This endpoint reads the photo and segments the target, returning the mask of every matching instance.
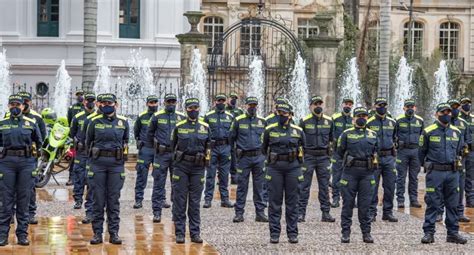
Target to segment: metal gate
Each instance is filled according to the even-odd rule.
[[[234,92],[238,93],[241,97],[245,97],[248,91],[249,71],[249,66],[255,56],[259,56],[263,62],[263,69],[265,84],[265,112],[270,112],[273,103],[273,99],[277,96],[284,96],[288,91],[289,84],[291,79],[291,73],[298,52],[301,52],[301,47],[295,35],[286,26],[275,20],[266,19],[255,17],[246,18],[228,28],[214,45],[208,59],[208,70],[209,92],[211,97],[219,93],[227,93]]]

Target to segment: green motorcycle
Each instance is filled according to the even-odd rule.
[[[70,168],[70,166],[74,157],[74,151],[72,141],[69,137],[70,128],[68,126],[67,118],[63,117],[59,117],[55,122],[51,129],[47,138],[44,142],[41,150],[41,154],[37,164],[38,181],[36,185],[37,188],[42,188],[48,183],[51,177],[52,177],[59,186],[59,183],[54,176]],[[55,114],[52,111],[50,115]]]

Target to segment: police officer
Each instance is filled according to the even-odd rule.
[[[330,158],[332,153],[333,131],[333,122],[331,118],[323,113],[323,102],[322,97],[318,96],[311,97],[310,107],[311,113],[300,121],[299,125],[302,129],[305,135],[306,139],[304,150],[304,167],[302,168],[304,179],[300,186],[299,211],[298,222],[304,222],[313,176],[315,172],[318,182],[318,197],[321,207],[323,222],[334,222],[335,220],[329,213],[330,209],[329,190],[328,191],[330,176]]]
[[[278,97],[274,99],[274,107],[272,113],[271,113],[265,117],[266,124],[267,126],[276,123],[278,123],[279,118],[278,116],[278,112],[276,109],[277,105],[280,104],[288,104],[288,100],[283,97]]]
[[[138,156],[137,163],[136,167],[137,175],[135,186],[135,203],[133,206],[134,209],[142,208],[142,203],[144,194],[144,190],[146,187],[148,177],[149,167],[153,164],[154,158],[154,154],[153,143],[144,143],[147,139],[147,133],[148,125],[152,116],[157,112],[158,106],[158,97],[154,95],[151,95],[146,98],[146,102],[147,110],[141,113],[135,122],[134,127],[134,136],[136,140],[137,147],[139,151]]]
[[[86,168],[87,156],[85,145],[84,143],[85,135],[84,123],[88,116],[92,115],[94,113],[96,97],[93,93],[85,93],[85,99],[83,102],[84,110],[76,114],[72,119],[70,135],[74,142],[74,147],[76,151],[75,163],[73,172],[74,174],[74,182],[73,195],[75,202],[74,209],[79,209],[82,207],[84,191],[87,181],[87,172]],[[92,194],[90,191],[90,185],[87,185],[86,201],[85,206],[86,212],[86,216],[83,220],[83,223],[87,224],[91,222],[92,216]]]
[[[374,172],[376,168],[377,158],[377,133],[367,128],[368,111],[363,107],[356,107],[353,112],[354,118],[354,127],[346,130],[342,133],[338,140],[337,151],[338,156],[343,160],[343,172],[341,177],[340,184],[343,200],[341,216],[341,232],[342,234],[341,243],[349,243],[351,230],[353,210],[357,196],[358,214],[361,231],[363,235],[363,241],[366,243],[373,243],[374,241],[371,235],[371,221],[369,209],[374,191],[375,182],[374,177]]]
[[[103,94],[100,99],[100,109],[101,113],[92,119],[87,129],[86,138],[86,147],[91,155],[90,164],[90,171],[88,175],[92,176],[93,192],[93,213],[92,226],[94,235],[90,242],[92,244],[99,244],[103,242],[102,236],[103,232],[104,214],[105,210],[107,213],[107,219],[108,229],[110,237],[109,242],[113,244],[121,244],[122,241],[118,235],[120,219],[119,217],[120,211],[120,192],[124,184],[125,174],[124,163],[125,163],[128,151],[127,145],[129,140],[129,126],[126,118],[117,114],[118,103],[114,94]]]
[[[341,108],[342,106],[342,111],[332,115],[333,125],[333,136],[335,142],[339,138],[343,131],[347,130],[353,126],[352,121],[352,117],[351,113],[354,102],[351,98],[343,98]],[[342,173],[342,158],[339,158],[337,153],[334,153],[332,160],[331,158],[332,166],[332,201],[331,207],[335,208],[339,207],[340,193],[340,180]],[[334,150],[337,150],[337,143],[334,143]]]
[[[42,138],[35,119],[26,116],[22,113],[23,107],[23,98],[18,95],[13,95],[9,97],[9,116],[0,121],[0,177],[2,184],[2,199],[3,204],[0,213],[0,246],[4,246],[8,244],[8,238],[10,227],[10,222],[13,215],[13,208],[16,204],[16,210],[17,226],[16,233],[18,244],[23,246],[29,245],[28,236],[28,225],[29,221],[28,212],[28,205],[30,200],[31,190],[34,184],[32,180],[35,176],[34,172],[36,159],[32,156],[32,143],[41,144]]]
[[[162,208],[168,208],[171,206],[166,203],[166,193],[165,186],[168,171],[171,179],[172,173],[173,150],[171,146],[171,138],[172,132],[175,128],[177,122],[184,120],[185,117],[183,113],[176,111],[177,97],[175,94],[166,94],[164,100],[165,109],[163,109],[154,114],[150,120],[147,132],[147,136],[145,142],[146,146],[154,148],[154,160],[152,176],[154,180],[153,183],[152,198],[153,222],[157,223],[161,222],[161,216]]]
[[[215,109],[209,112],[205,115],[204,120],[209,126],[211,139],[211,159],[210,166],[207,170],[206,174],[205,199],[204,208],[210,208],[212,199],[214,194],[215,182],[217,169],[218,169],[219,189],[221,200],[221,207],[232,208],[233,204],[229,200],[228,182],[229,176],[229,172],[231,161],[231,147],[229,142],[230,136],[230,129],[233,119],[233,115],[225,110],[225,103],[227,99],[226,94],[217,94],[215,97]]]
[[[35,120],[41,134],[41,138],[44,140],[46,136],[46,126],[40,114],[35,111],[32,107],[32,95],[28,92],[22,91],[17,94],[22,97],[24,101],[23,110],[22,112],[24,116],[28,117]],[[34,184],[31,190],[32,194],[30,195],[29,212],[29,224],[36,224],[39,222],[36,218],[36,211],[37,207],[36,202],[36,192],[35,185],[38,180],[36,176],[33,180]],[[41,142],[40,144],[36,144],[38,149],[42,144]]]
[[[403,109],[404,113],[397,117],[395,129],[396,142],[397,146],[397,152],[396,167],[398,175],[397,176],[397,196],[398,208],[404,208],[406,178],[408,174],[408,190],[410,202],[410,207],[421,208],[421,205],[418,201],[418,174],[420,170],[420,164],[418,156],[418,140],[424,128],[424,120],[420,116],[416,115],[416,106],[414,98],[405,100]]]
[[[185,103],[187,119],[177,123],[172,135],[171,146],[174,152],[173,187],[173,216],[175,227],[176,243],[185,243],[186,217],[186,212],[189,217],[189,229],[192,243],[202,243],[203,241],[200,236],[200,204],[201,196],[205,179],[205,167],[210,160],[210,141],[209,128],[207,124],[199,119],[199,100],[196,98],[187,98]]]
[[[290,243],[298,243],[298,212],[299,184],[304,178],[301,172],[301,168],[303,161],[303,149],[305,146],[305,135],[302,129],[295,125],[290,123],[290,115],[291,107],[287,104],[280,104],[276,107],[279,121],[266,127],[265,131],[262,138],[262,151],[267,157],[267,166],[265,178],[268,182],[269,207],[268,211],[269,217],[270,243],[278,243],[280,235],[281,229],[280,221],[281,217],[283,199],[285,203],[286,232]],[[330,203],[327,203],[328,208]]]
[[[229,100],[227,100],[227,105],[226,110],[232,114],[234,119],[243,114],[244,114],[244,112],[241,108],[237,106],[237,101],[239,98],[237,93],[232,91],[229,95]],[[236,175],[237,177],[236,170],[236,158],[235,151],[231,151],[231,163],[230,170],[231,180],[231,184],[237,184],[237,180]]]
[[[81,88],[75,92],[76,99],[76,103],[75,103],[68,108],[67,117],[67,119],[70,126],[72,122],[72,118],[78,113],[84,110],[84,104],[83,106],[84,96],[84,92]],[[74,173],[73,175],[74,169],[75,160],[73,157],[69,170],[69,178],[66,184],[68,186],[72,185],[76,182],[73,179]]]
[[[461,106],[461,117],[468,123],[471,135],[471,143],[467,142],[467,146],[469,151],[468,155],[466,157],[466,164],[465,162],[466,170],[465,192],[466,194],[466,207],[470,208],[474,208],[474,148],[473,144],[474,136],[474,114],[472,114],[472,102],[470,98],[465,97],[460,100]]]
[[[377,133],[377,137],[379,141],[378,148],[378,155],[380,159],[379,165],[374,174],[376,183],[372,203],[370,210],[372,221],[376,221],[378,198],[378,189],[381,177],[383,180],[383,211],[382,220],[392,222],[398,222],[398,220],[393,214],[393,201],[395,193],[395,186],[397,175],[395,161],[396,154],[395,141],[395,127],[396,121],[387,115],[387,99],[383,97],[380,97],[375,99],[375,115],[368,120],[367,127]]]
[[[445,223],[447,230],[447,242],[462,244],[467,243],[467,239],[459,234],[459,228],[457,208],[459,197],[459,175],[458,167],[460,164],[460,156],[462,139],[460,130],[451,124],[451,109],[448,103],[442,103],[437,105],[436,122],[424,129],[419,141],[420,148],[419,153],[420,161],[424,166],[426,173],[426,189],[425,200],[426,204],[425,219],[423,226],[424,236],[421,240],[422,243],[434,243],[434,238],[436,217],[441,206],[442,199],[444,199],[446,208],[446,216]]]

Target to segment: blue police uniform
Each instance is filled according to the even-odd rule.
[[[329,191],[330,171],[330,160],[333,138],[333,122],[331,118],[323,114],[319,117],[314,114],[310,114],[302,119],[299,124],[304,132],[306,139],[304,150],[304,166],[302,170],[304,176],[304,180],[301,184],[299,204],[299,220],[300,222],[304,221],[309,198],[313,175],[315,172],[318,182],[318,199],[320,203],[320,208],[323,213],[322,221],[334,222],[334,219],[329,215],[330,207]]]
[[[439,209],[443,200],[445,201],[446,213],[445,223],[448,234],[448,241],[453,237],[458,240],[458,233],[459,229],[457,207],[459,199],[459,173],[457,169],[462,140],[461,131],[453,125],[448,124],[444,126],[437,121],[433,124],[424,129],[419,141],[420,148],[419,153],[420,161],[424,166],[426,173],[426,189],[425,200],[426,204],[425,219],[423,226],[423,230],[425,235],[422,240],[423,243],[430,243],[434,242],[433,236],[435,232],[435,223]],[[438,105],[438,111],[445,109],[449,109],[449,105],[445,104]]]
[[[332,207],[339,207],[339,202],[341,194],[340,193],[340,181],[342,173],[343,167],[342,162],[342,158],[338,157],[338,153],[334,153],[332,160],[331,158],[332,166],[331,165],[332,173],[332,198],[333,202]],[[333,121],[333,128],[334,128],[333,132],[334,140],[337,141],[341,134],[346,130],[352,127],[352,117],[350,113],[339,112],[332,115],[331,117]],[[334,150],[337,150],[337,143],[334,143]]]
[[[11,115],[0,121],[0,142],[1,146],[0,157],[0,181],[3,187],[1,196],[3,204],[0,209],[0,246],[8,245],[8,236],[10,228],[10,222],[13,215],[14,205],[16,205],[16,210],[17,226],[16,233],[19,245],[28,245],[28,229],[29,217],[28,208],[32,187],[34,184],[33,179],[37,176],[35,171],[36,161],[32,155],[32,144],[36,142],[37,146],[41,144],[42,138],[35,119],[25,116],[20,112],[18,116]],[[9,102],[23,103],[22,98],[17,95],[9,96]]]
[[[265,205],[263,197],[264,167],[265,158],[262,152],[261,134],[262,136],[266,124],[264,118],[257,116],[252,116],[246,113],[237,117],[233,123],[231,129],[231,145],[235,146],[237,165],[237,183],[236,202],[234,206],[235,214],[234,222],[238,222],[243,221],[244,210],[247,196],[250,174],[252,174],[253,190],[253,200],[256,212],[257,218],[266,218],[264,211]]]
[[[461,113],[461,117],[468,123],[468,127],[471,134],[471,143],[466,142],[469,151],[466,157],[465,168],[466,166],[465,194],[466,200],[466,207],[474,208],[474,148],[473,144],[474,136],[474,114],[465,113]]]
[[[298,218],[299,183],[304,179],[301,170],[303,159],[303,148],[305,145],[305,135],[302,129],[296,125],[275,123],[266,127],[265,131],[262,138],[262,150],[267,155],[266,178],[268,185],[269,206],[268,210],[269,226],[271,242],[277,242],[281,232],[281,227],[280,223],[281,217],[283,199],[285,202],[286,233],[291,243],[297,242],[298,230],[297,224]],[[277,109],[284,109],[286,105],[280,104]],[[289,106],[286,110],[289,110]]]
[[[357,196],[357,205],[360,228],[364,238],[364,242],[374,242],[370,236],[371,228],[371,217],[369,211],[373,196],[375,183],[374,174],[375,169],[374,162],[378,144],[377,133],[371,130],[366,127],[355,127],[345,130],[338,139],[337,152],[339,158],[343,159],[343,170],[340,183],[343,201],[341,216],[341,232],[343,236],[342,242],[349,242],[349,238],[351,230],[353,211]],[[354,113],[355,117],[360,113],[367,115],[367,111],[363,108],[355,108]]]
[[[92,226],[94,234],[94,239],[90,242],[94,244],[102,242],[102,238],[104,218],[104,212],[106,209],[107,217],[108,231],[111,237],[111,243],[121,243],[118,237],[120,218],[119,219],[120,209],[120,192],[124,184],[125,174],[124,164],[126,159],[127,150],[127,146],[129,139],[129,126],[126,118],[116,114],[112,111],[112,115],[100,114],[92,118],[87,128],[86,139],[86,147],[91,158],[89,163],[90,170],[87,175],[91,177],[93,188],[93,213]],[[116,101],[115,96],[111,94],[103,94],[100,101]]]
[[[397,146],[397,157],[396,161],[397,177],[397,201],[400,208],[404,207],[405,195],[405,185],[407,176],[408,174],[408,192],[411,206],[419,207],[418,198],[418,175],[420,171],[420,164],[418,156],[418,151],[419,147],[418,144],[419,138],[424,128],[424,120],[419,116],[415,114],[411,115],[403,114],[397,117],[395,131]]]
[[[396,121],[390,117],[386,116],[383,117],[377,114],[370,118],[367,123],[367,127],[377,133],[378,142],[378,154],[380,162],[377,169],[375,170],[374,175],[376,183],[370,210],[371,218],[375,221],[377,213],[378,197],[378,189],[381,176],[383,179],[383,215],[382,219],[394,222],[398,220],[393,215],[393,201],[395,193],[395,187],[397,175],[395,161],[396,151],[394,142],[395,140],[395,127]]]
[[[168,170],[171,178],[172,174],[173,150],[171,146],[171,141],[170,141],[172,133],[177,123],[185,118],[183,113],[176,111],[169,112],[164,109],[155,113],[150,120],[147,132],[147,137],[145,142],[145,146],[154,148],[154,160],[152,176],[154,178],[152,196],[152,208],[154,217],[161,218],[161,214],[163,206],[166,200],[166,192],[165,187]]]
[[[212,151],[211,149],[211,159],[210,166],[207,170],[206,175],[205,200],[210,206],[214,193],[216,174],[218,169],[218,183],[222,206],[230,205],[227,207],[232,207],[229,201],[229,194],[228,187],[229,173],[231,161],[231,147],[229,142],[230,136],[230,129],[233,119],[232,114],[226,111],[215,109],[206,114],[203,120],[209,125]]]
[[[210,150],[209,146],[210,140],[209,129],[208,124],[201,120],[196,120],[186,119],[176,124],[176,127],[173,132],[171,143],[174,153],[174,166],[172,178],[173,180],[172,186],[173,190],[173,217],[175,226],[176,242],[180,243],[184,242],[186,226],[186,212],[189,218],[189,229],[191,238],[193,242],[202,242],[200,235],[200,202],[205,180],[205,165],[210,159]],[[192,98],[186,100],[187,107],[191,104],[200,104],[197,99]]]

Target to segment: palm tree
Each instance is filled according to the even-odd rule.
[[[84,0],[84,34],[83,57],[83,65],[82,84],[82,88],[87,91],[91,91],[93,87],[96,78],[97,68],[96,64],[97,58],[96,48],[97,40],[97,0]]]
[[[390,58],[391,40],[390,14],[391,10],[391,0],[381,0],[380,4],[380,24],[379,57],[379,76],[378,97],[388,97],[390,79],[389,81],[389,62]]]

